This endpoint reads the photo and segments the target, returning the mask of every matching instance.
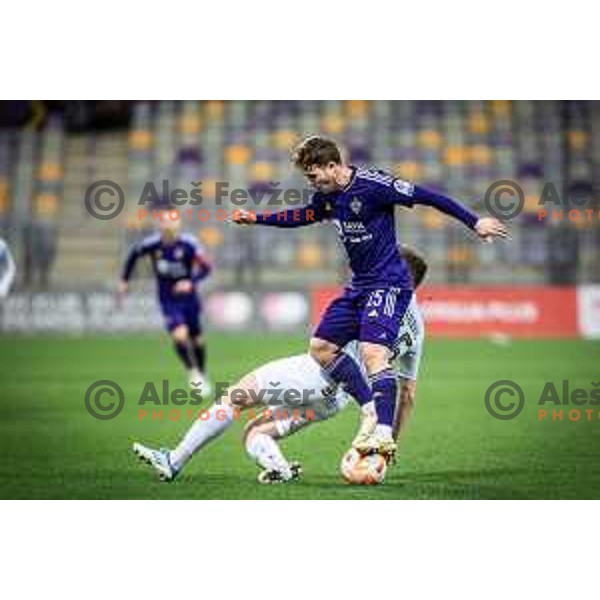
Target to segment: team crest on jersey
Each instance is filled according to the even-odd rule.
[[[396,179],[393,184],[396,191],[401,194],[408,196],[412,196],[414,192],[414,184],[400,179]]]
[[[169,272],[169,263],[168,261],[163,259],[159,259],[156,264],[156,268],[158,273],[162,275],[167,275]]]
[[[350,207],[353,212],[358,215],[362,207],[362,202],[359,198],[355,196],[350,203]]]
[[[184,252],[182,248],[177,248],[174,253],[175,258],[178,260],[180,260],[183,256]]]

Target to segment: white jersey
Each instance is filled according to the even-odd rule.
[[[281,390],[279,397],[284,398],[287,391],[295,400],[284,406],[268,407],[273,411],[277,408],[296,411],[295,418],[276,418],[276,425],[282,437],[311,421],[320,421],[332,417],[350,402],[351,396],[331,381],[317,362],[308,354],[302,354],[273,361],[254,370],[258,388],[267,390],[276,389]],[[424,342],[424,324],[414,296],[402,320],[394,350],[392,366],[399,378],[416,380]],[[358,342],[352,341],[343,350],[359,364],[366,378],[366,370],[359,353]],[[298,412],[302,415],[298,419]]]
[[[8,246],[4,240],[0,238],[0,298],[6,297],[15,278],[16,272],[15,264]]]

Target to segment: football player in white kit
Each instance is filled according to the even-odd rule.
[[[7,296],[11,286],[14,281],[16,274],[16,270],[15,263],[9,248],[5,241],[0,237],[0,298],[3,298]]]
[[[211,408],[207,418],[195,421],[177,447],[173,450],[150,448],[136,442],[132,447],[136,455],[155,469],[163,481],[172,481],[196,452],[227,429],[239,415],[241,410],[264,406],[266,410],[247,424],[244,433],[244,444],[247,452],[261,469],[258,479],[259,483],[276,483],[295,480],[302,474],[300,464],[285,459],[277,441],[290,435],[313,423],[326,420],[337,415],[352,399],[343,389],[335,386],[317,362],[308,353],[273,361],[255,369],[227,391]],[[397,439],[414,408],[417,375],[424,342],[424,325],[414,296],[403,319],[394,350],[392,365],[399,379],[399,386],[393,436]],[[402,247],[402,251],[412,270],[415,288],[423,281],[427,268],[425,261],[410,249]],[[377,422],[373,401],[362,407],[361,427],[353,443],[372,432]],[[366,371],[360,359],[358,343],[353,341],[343,349],[361,366],[366,378]]]

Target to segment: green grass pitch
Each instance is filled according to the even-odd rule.
[[[190,422],[139,420],[137,401],[144,381],[168,378],[173,385],[184,386],[185,380],[165,335],[124,337],[1,337],[0,346],[0,498],[78,498],[253,499],[558,498],[600,498],[600,422],[596,406],[593,420],[567,421],[558,422],[538,421],[538,400],[545,381],[571,380],[571,386],[591,390],[591,382],[600,380],[600,343],[579,341],[516,341],[504,347],[485,341],[428,340],[418,386],[416,413],[403,442],[399,462],[389,470],[384,486],[355,488],[344,483],[338,475],[338,464],[356,429],[357,413],[353,406],[336,418],[306,430],[283,442],[286,455],[303,463],[305,477],[298,483],[263,487],[255,483],[257,469],[246,456],[240,443],[242,423],[236,425],[194,458],[180,479],[172,484],[162,484],[130,453],[133,440],[159,445],[172,446]],[[265,361],[303,351],[307,342],[300,336],[212,335],[209,339],[209,360],[213,379],[231,381]],[[98,379],[113,379],[123,387],[127,399],[124,411],[113,421],[97,421],[86,412],[83,401],[86,388]],[[483,398],[488,385],[501,378],[519,382],[527,397],[524,411],[511,421],[494,420],[485,409]]]

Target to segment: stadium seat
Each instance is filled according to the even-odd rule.
[[[225,149],[225,159],[227,164],[234,165],[244,165],[250,160],[251,156],[251,150],[247,146],[241,145],[231,145]]]
[[[4,216],[8,214],[10,206],[9,189],[9,184],[8,179],[4,177],[0,177],[0,215]]]
[[[312,269],[320,267],[322,262],[322,254],[318,245],[313,243],[308,243],[306,244],[302,244],[298,247],[297,254],[297,262],[300,267],[304,269]]]

